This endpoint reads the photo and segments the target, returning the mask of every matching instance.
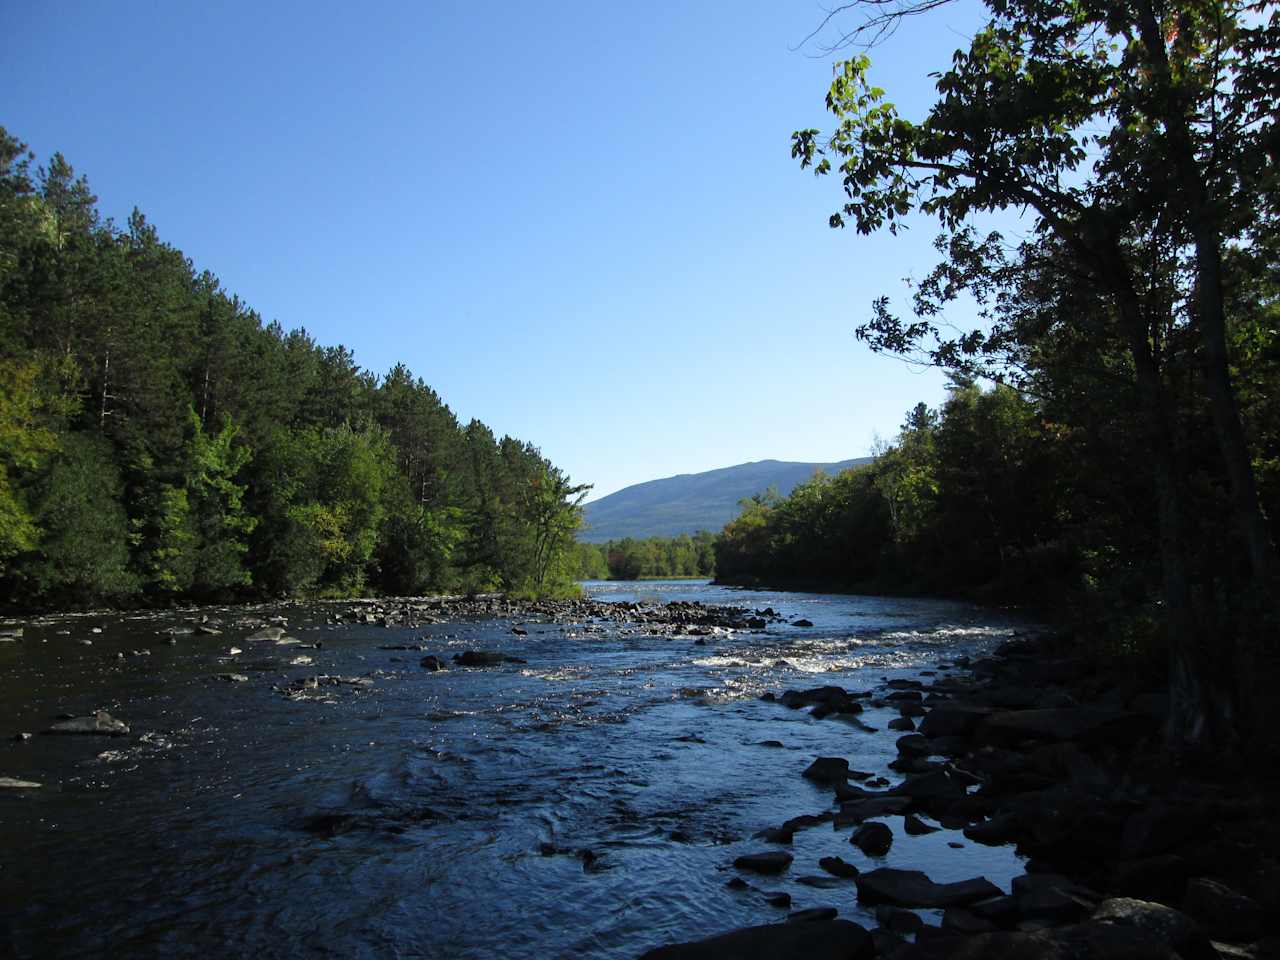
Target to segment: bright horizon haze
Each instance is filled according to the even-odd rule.
[[[757,2],[645,6],[564,3],[551,14],[517,4],[385,3],[366,11],[338,4],[11,4],[0,7],[0,84],[7,92],[0,121],[43,162],[57,150],[89,179],[103,213],[122,225],[135,205],[176,246],[269,321],[306,329],[323,345],[347,345],[363,368],[381,374],[400,361],[429,383],[464,422],[474,417],[536,446],[576,481],[594,484],[592,500],[638,482],[761,460],[838,461],[868,454],[875,436],[891,438],[915,402],[941,403],[946,378],[873,354],[852,335],[877,295],[906,300],[904,279],[933,265],[935,224],[920,221],[899,237],[830,230],[825,221],[842,199],[837,181],[804,173],[788,153],[793,129],[831,126],[822,104],[835,58],[802,43],[824,16],[816,2]],[[934,94],[929,72],[943,68],[976,22],[976,10],[964,3],[944,7],[873,51],[873,77],[907,116],[919,116]]]

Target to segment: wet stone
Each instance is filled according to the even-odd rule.
[[[838,857],[822,857],[818,863],[819,867],[835,877],[842,879],[855,879],[860,873],[857,867]]]
[[[819,757],[801,774],[806,778],[819,783],[829,784],[844,783],[848,780],[849,765],[847,759],[832,757]]]
[[[126,735],[131,731],[127,724],[112,717],[106,711],[97,711],[94,715],[85,717],[73,717],[54,723],[45,733],[67,735],[98,735],[119,736]]]
[[[859,900],[874,903],[887,903],[900,906],[940,908],[965,905],[1000,895],[1002,891],[984,877],[952,883],[935,883],[924,872],[889,868],[880,868],[860,875],[857,879]]]
[[[877,822],[869,822],[862,825],[850,838],[850,842],[869,856],[884,856],[889,850],[893,841],[892,830],[885,824]]]
[[[766,851],[742,855],[734,860],[734,866],[740,869],[765,874],[777,874],[786,870],[794,859],[790,853],[779,851]]]

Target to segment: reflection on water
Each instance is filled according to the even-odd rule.
[[[794,816],[827,810],[832,796],[798,775],[816,755],[845,755],[856,769],[884,771],[895,739],[758,700],[763,691],[828,682],[862,690],[963,653],[980,652],[1024,627],[1010,618],[947,602],[733,590],[685,581],[587,585],[589,594],[604,600],[694,600],[776,610],[788,620],[761,632],[739,631],[708,637],[657,638],[636,624],[527,622],[522,636],[504,619],[410,628],[327,625],[323,610],[293,607],[252,611],[259,618],[282,614],[300,645],[247,644],[242,611],[217,611],[228,625],[222,634],[166,633],[199,615],[79,617],[27,625],[22,642],[0,644],[0,774],[43,782],[43,790],[0,794],[0,954],[10,945],[19,956],[186,955],[481,957],[536,950],[540,956],[630,957],[657,943],[782,918],[762,894],[786,889],[798,908],[833,904],[847,917],[868,922],[849,887],[823,890],[795,882],[832,854],[866,867],[870,862],[829,826],[797,832],[787,875],[750,880],[756,890],[727,889],[733,857],[762,845],[752,834]],[[923,869],[942,882],[984,873],[1001,885],[1020,868],[1009,849],[947,848],[950,832],[907,838],[891,817],[898,838],[884,863]],[[9,738],[99,708],[132,724],[129,738]],[[495,650],[528,661],[489,669],[424,671],[418,646],[445,659],[463,649]],[[279,690],[313,674],[372,678],[372,684],[324,687],[321,698],[290,700]],[[861,719],[881,729],[891,714],[871,708]],[[242,683],[215,678],[231,671],[249,678]]]

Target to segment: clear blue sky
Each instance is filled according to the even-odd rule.
[[[814,0],[644,3],[122,3],[0,3],[0,121],[44,158],[58,149],[91,181],[104,212],[122,222],[137,205],[168,240],[269,319],[307,328],[321,343],[348,345],[365,368],[381,373],[400,360],[428,381],[459,415],[532,442],[597,496],[646,479],[767,458],[826,461],[867,454],[875,433],[890,438],[913,403],[941,401],[943,379],[870,354],[851,333],[878,293],[903,294],[902,277],[923,272],[933,262],[928,222],[897,238],[828,230],[825,216],[839,204],[838,184],[802,173],[789,156],[789,133],[800,126],[827,126],[823,103],[832,60],[793,50],[823,16]],[[930,101],[931,79],[974,24],[973,9],[960,3],[914,23],[874,54],[874,76],[909,116]]]

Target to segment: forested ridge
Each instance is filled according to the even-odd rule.
[[[804,485],[784,501],[755,498],[716,545],[720,577],[808,578],[1007,597],[1043,596],[1080,617],[1082,637],[1168,666],[1170,701],[1168,744],[1179,752],[1224,756],[1273,726],[1280,585],[1276,524],[1280,516],[1280,207],[1280,126],[1280,14],[1273,3],[986,3],[986,22],[936,75],[937,98],[918,121],[902,115],[874,81],[870,48],[944,3],[856,1],[834,7],[825,24],[837,33],[826,49],[857,51],[838,65],[826,99],[834,127],[795,132],[792,155],[817,175],[838,177],[843,198],[829,225],[896,234],[911,213],[937,218],[939,264],[911,284],[910,316],[900,316],[886,296],[873,303],[856,335],[877,351],[951,371],[955,387],[940,411],[918,407],[873,467]],[[1024,216],[1015,236],[980,229],[981,217],[1002,210]]]
[[[136,209],[123,228],[100,216],[88,182],[58,153],[39,168],[24,145],[0,127],[0,597],[16,607],[250,598],[504,589],[533,595],[574,590],[573,536],[583,493],[529,443],[495,435],[477,419],[462,425],[439,396],[401,364],[380,377],[361,369],[351,352],[263,318],[168,244]]]

